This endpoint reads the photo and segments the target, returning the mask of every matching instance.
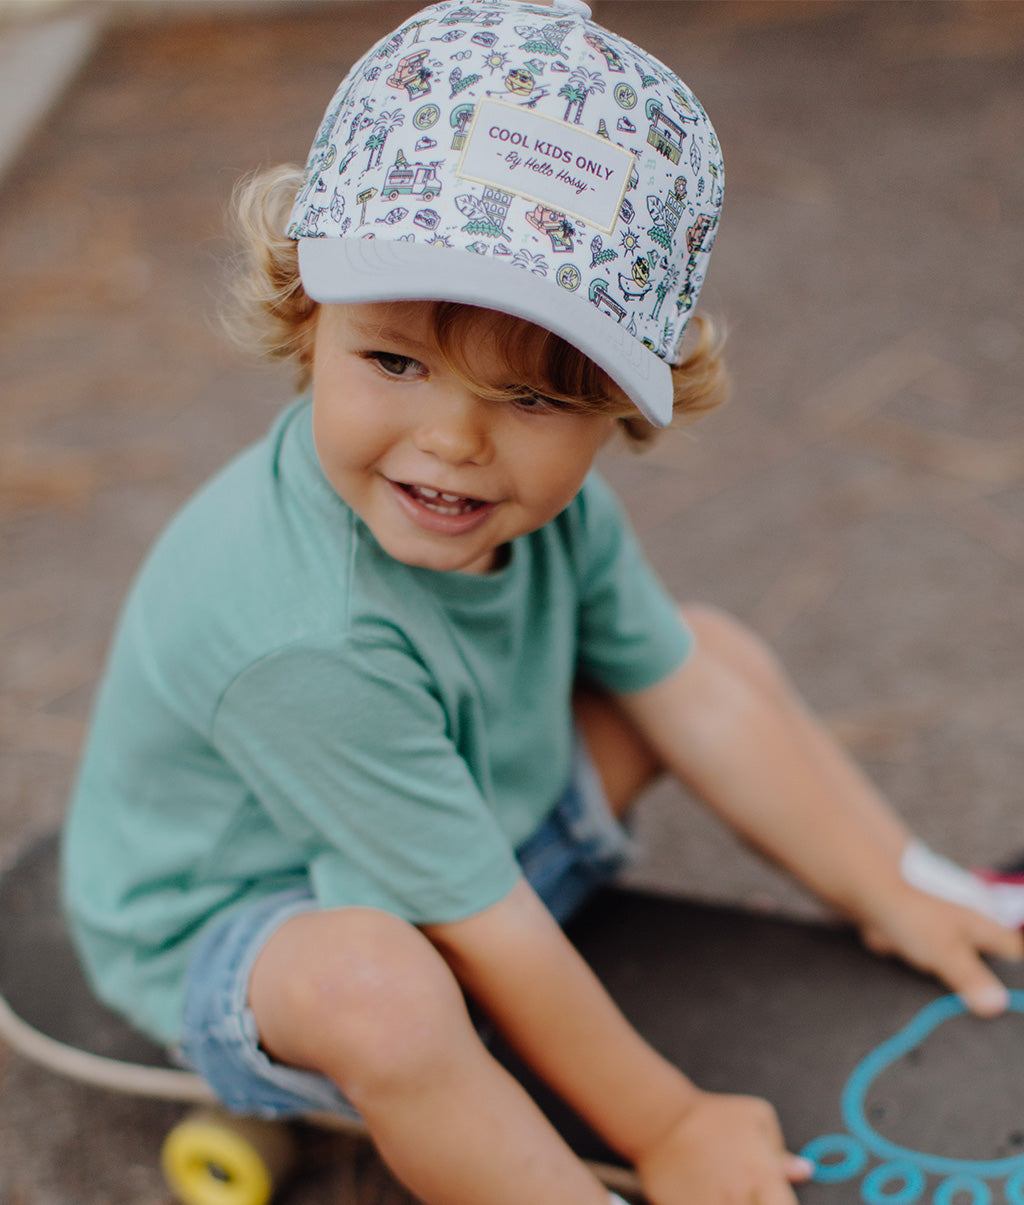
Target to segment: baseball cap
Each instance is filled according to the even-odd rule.
[[[550,330],[584,353],[610,376],[651,423],[660,428],[671,421],[673,392],[670,369],[703,281],[722,203],[723,171],[719,142],[699,101],[676,75],[653,56],[595,23],[581,0],[561,0],[553,6],[504,0],[446,0],[423,9],[370,49],[346,76],[332,98],[310,151],[305,180],[295,199],[287,234],[298,241],[300,277],[310,298],[326,304],[418,299],[460,302],[506,312]]]

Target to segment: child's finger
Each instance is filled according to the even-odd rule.
[[[1007,989],[974,951],[962,948],[955,956],[951,956],[942,967],[937,968],[939,974],[960,997],[969,1010],[979,1016],[992,1018],[1005,1012],[1009,1004],[1009,995]]]
[[[813,1177],[815,1166],[812,1160],[786,1152],[784,1166],[784,1171],[787,1178],[791,1183],[803,1183],[809,1181]]]
[[[1024,955],[1024,936],[1020,929],[1007,927],[985,918],[979,918],[973,926],[971,935],[978,949],[994,957],[1012,961],[1019,961]]]

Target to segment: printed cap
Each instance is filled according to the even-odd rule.
[[[693,92],[657,59],[591,21],[581,0],[562,0],[555,7],[502,0],[446,0],[424,9],[371,49],[344,79],[329,106],[310,152],[305,181],[295,201],[287,234],[299,241],[299,268],[306,293],[323,304],[422,299],[454,301],[500,310],[548,328],[576,347],[607,372],[654,426],[671,421],[672,387],[670,369],[704,277],[721,207],[724,174],[718,140]]]

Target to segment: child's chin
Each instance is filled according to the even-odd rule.
[[[415,547],[396,541],[391,547],[382,541],[382,548],[394,559],[411,567],[441,572],[484,573],[491,570],[497,560],[497,551],[488,547],[473,549],[453,549]]]

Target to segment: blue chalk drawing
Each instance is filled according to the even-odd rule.
[[[848,1133],[823,1135],[810,1141],[800,1153],[815,1165],[814,1182],[836,1183],[852,1179],[864,1172],[871,1156],[884,1161],[867,1173],[861,1183],[861,1197],[865,1205],[914,1205],[925,1191],[927,1173],[945,1177],[932,1196],[932,1205],[993,1205],[993,1192],[987,1181],[1007,1177],[1003,1189],[1006,1205],[1024,1205],[1024,1154],[990,1160],[966,1160],[919,1152],[901,1146],[879,1135],[867,1119],[864,1106],[867,1093],[882,1072],[916,1047],[944,1022],[967,1013],[963,1002],[956,996],[944,996],[925,1007],[901,1030],[873,1050],[857,1065],[844,1087],[841,1098],[842,1117]],[[1008,1011],[1024,1013],[1024,991],[1011,991]]]

